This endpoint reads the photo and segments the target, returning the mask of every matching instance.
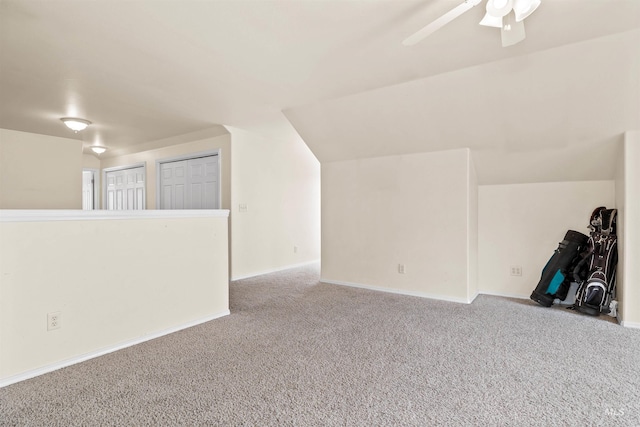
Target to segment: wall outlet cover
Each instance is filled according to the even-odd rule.
[[[47,329],[48,331],[58,329],[62,328],[61,327],[61,312],[53,312],[47,314]]]

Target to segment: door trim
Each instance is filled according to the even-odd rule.
[[[217,156],[218,164],[218,182],[217,201],[218,209],[221,209],[222,189],[221,181],[222,173],[221,149],[214,149],[216,150],[211,150],[191,153],[182,155],[159,159],[156,160],[156,186],[155,190],[156,194],[155,209],[161,210],[161,164],[168,163],[174,162],[212,156]]]
[[[111,172],[130,169],[142,167],[145,175],[145,180],[144,184],[145,188],[145,200],[146,198],[147,184],[146,171],[146,162],[140,162],[123,166],[119,166],[106,168],[102,169],[102,175],[101,173],[102,183],[102,206],[106,211],[107,205],[107,191],[106,184],[107,186],[106,174]],[[145,211],[146,209],[146,199],[145,202]]]

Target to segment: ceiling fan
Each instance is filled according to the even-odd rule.
[[[505,47],[513,45],[525,39],[524,21],[523,20],[530,15],[539,7],[541,0],[487,0],[486,7],[486,14],[479,24],[485,26],[500,28],[501,32],[502,46]],[[482,2],[484,0],[464,0],[464,2],[438,18],[421,29],[403,41],[402,44],[406,46],[411,46],[416,44],[428,36]]]

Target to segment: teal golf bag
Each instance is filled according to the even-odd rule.
[[[540,280],[530,297],[534,301],[545,307],[550,307],[556,298],[562,300],[566,299],[573,278],[573,274],[577,267],[588,240],[587,236],[579,232],[572,230],[568,230],[558,247],[543,269]]]

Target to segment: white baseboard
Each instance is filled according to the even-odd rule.
[[[482,295],[486,295],[502,297],[508,298],[521,299],[528,299],[531,297],[516,294],[512,294],[496,292],[488,291],[481,291],[477,292]]]
[[[478,296],[479,294],[480,296],[480,292],[478,291],[470,298],[469,303],[470,304],[472,304]]]
[[[640,323],[636,322],[632,322],[624,321],[624,320],[619,323],[624,327],[631,328],[640,329]]]
[[[400,289],[380,287],[357,283],[332,280],[330,279],[321,279],[322,283],[359,288],[370,290],[403,295],[420,297],[425,298],[458,303],[469,304],[473,301],[473,298],[469,300],[465,299],[421,292],[404,290]]]
[[[291,269],[303,267],[314,264],[319,264],[321,260],[317,259],[319,260],[314,260],[302,263],[294,264],[276,268],[253,273],[247,275],[237,276],[231,277],[230,281],[236,281],[246,279],[263,275],[268,274],[274,273]]]
[[[0,379],[0,388],[44,374],[88,360],[97,357],[160,337],[225,316],[230,314],[230,310],[228,310],[177,326],[173,327],[154,333],[130,340],[111,346],[77,356],[55,363],[8,377]]]

